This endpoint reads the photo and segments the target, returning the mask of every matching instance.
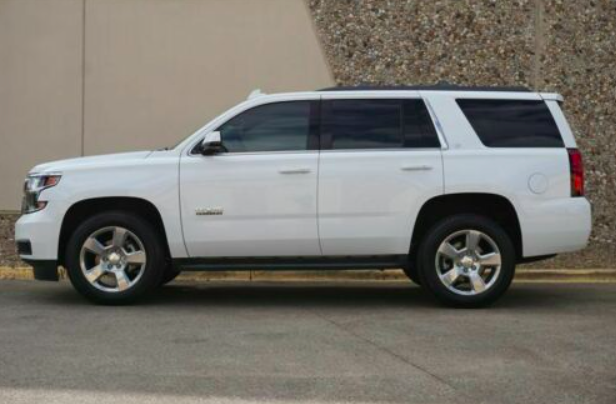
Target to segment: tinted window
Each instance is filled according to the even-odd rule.
[[[404,100],[404,146],[411,148],[436,148],[440,147],[440,143],[432,121],[423,100]]]
[[[396,100],[331,100],[323,102],[322,115],[322,134],[327,144],[332,144],[332,149],[363,149],[386,148],[431,148],[440,146],[437,135],[426,107],[423,101],[418,99]]]
[[[323,102],[321,118],[322,122],[321,129],[323,138],[331,142],[333,149],[358,149],[391,148],[403,147],[401,124],[402,113],[400,100],[331,100]]]
[[[565,147],[555,122],[547,106],[544,101],[510,100],[488,100],[458,99],[457,102],[483,144],[489,147]]]
[[[259,106],[244,112],[222,125],[219,129],[222,142],[229,152],[291,151],[296,150],[307,150],[308,141],[310,130],[310,121],[311,101],[299,101],[270,104]]]

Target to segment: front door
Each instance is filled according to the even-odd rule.
[[[317,226],[317,182],[319,153],[317,149],[315,115],[318,110],[318,100],[301,100],[266,104],[254,107],[235,116],[219,127],[222,143],[227,151],[213,156],[204,156],[198,153],[183,156],[180,164],[180,190],[182,222],[186,246],[191,257],[257,257],[280,256],[317,256],[321,254],[319,244]]]

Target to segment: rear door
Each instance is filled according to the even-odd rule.
[[[441,156],[441,145],[424,101],[416,94],[404,98],[388,99],[373,95],[363,97],[326,94],[322,97],[321,116],[321,153],[319,171],[318,217],[321,248],[324,256],[355,255],[400,255],[408,253],[413,226],[418,212],[425,201],[443,192],[443,176]]]

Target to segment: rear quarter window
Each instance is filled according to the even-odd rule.
[[[544,101],[523,100],[465,99],[456,99],[457,103],[473,128],[482,143],[487,147],[532,148],[553,148],[564,147],[563,141],[555,121]]]

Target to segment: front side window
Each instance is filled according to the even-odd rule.
[[[472,99],[458,99],[457,102],[459,106],[483,144],[488,147],[565,147],[555,120],[544,101],[520,100]]]
[[[278,151],[290,151],[307,150],[311,126],[311,109],[314,104],[310,101],[294,101],[269,104],[258,106],[244,112],[228,121],[219,128],[222,142],[228,152],[255,152]]]

